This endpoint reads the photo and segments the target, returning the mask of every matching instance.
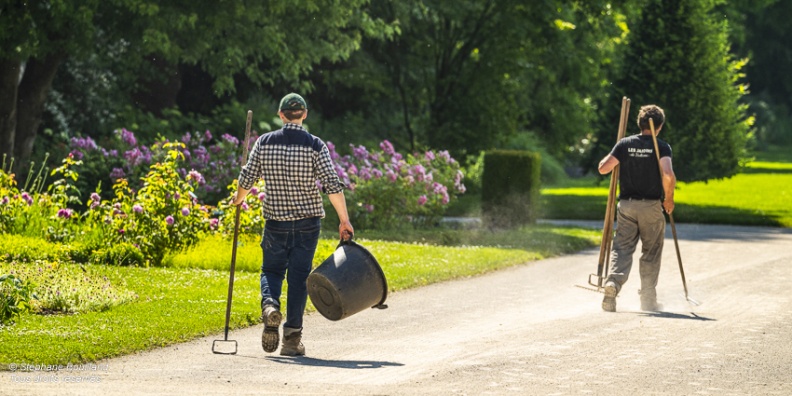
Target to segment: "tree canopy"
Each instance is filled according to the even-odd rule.
[[[592,159],[612,146],[618,99],[623,95],[633,98],[633,115],[640,104],[657,103],[667,110],[666,138],[675,147],[675,165],[681,180],[704,180],[734,175],[751,133],[751,114],[756,111],[758,138],[781,143],[789,133],[792,85],[786,83],[781,62],[787,58],[789,31],[784,18],[792,9],[781,0],[746,1],[564,0],[529,2],[514,0],[469,0],[454,2],[435,0],[300,0],[280,2],[114,0],[73,2],[64,0],[25,1],[7,0],[0,8],[0,152],[16,156],[19,164],[26,163],[37,146],[59,144],[76,135],[107,136],[113,128],[140,126],[141,136],[178,135],[195,128],[234,128],[225,120],[250,107],[274,113],[273,102],[288,91],[301,91],[310,103],[309,125],[317,126],[322,135],[340,143],[368,144],[385,138],[406,149],[448,149],[459,159],[493,148],[538,149],[570,164],[586,151]]]

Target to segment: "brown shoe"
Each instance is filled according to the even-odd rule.
[[[301,329],[284,328],[284,334],[280,354],[284,356],[301,356],[305,355],[305,348],[301,341]]]
[[[265,352],[271,353],[276,351],[279,345],[279,328],[282,316],[278,308],[273,305],[265,305],[263,308],[262,318],[264,323],[264,327],[262,335],[262,346]]]
[[[602,302],[602,310],[609,312],[616,312],[616,302],[617,290],[615,284],[608,282],[603,290],[605,295]]]

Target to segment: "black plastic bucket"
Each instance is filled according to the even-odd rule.
[[[308,293],[314,306],[327,319],[335,321],[343,319],[370,307],[383,309],[388,307],[384,303],[387,296],[387,282],[383,271],[375,258],[366,248],[351,240],[341,241],[334,253],[330,256],[307,277],[307,285]]]

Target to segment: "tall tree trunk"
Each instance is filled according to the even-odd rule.
[[[17,169],[24,169],[30,160],[33,147],[41,121],[45,102],[57,70],[66,58],[66,53],[50,53],[43,59],[31,58],[27,63],[23,77],[20,83],[17,106],[17,124],[14,149],[14,155],[16,159]]]
[[[0,158],[4,155],[11,157],[13,154],[15,139],[15,135],[17,120],[17,97],[18,93],[19,77],[21,62],[16,60],[2,59],[0,61]]]

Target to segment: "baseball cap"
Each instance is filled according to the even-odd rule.
[[[289,93],[280,101],[279,110],[302,110],[307,109],[307,105],[303,97],[298,94],[294,93]]]

